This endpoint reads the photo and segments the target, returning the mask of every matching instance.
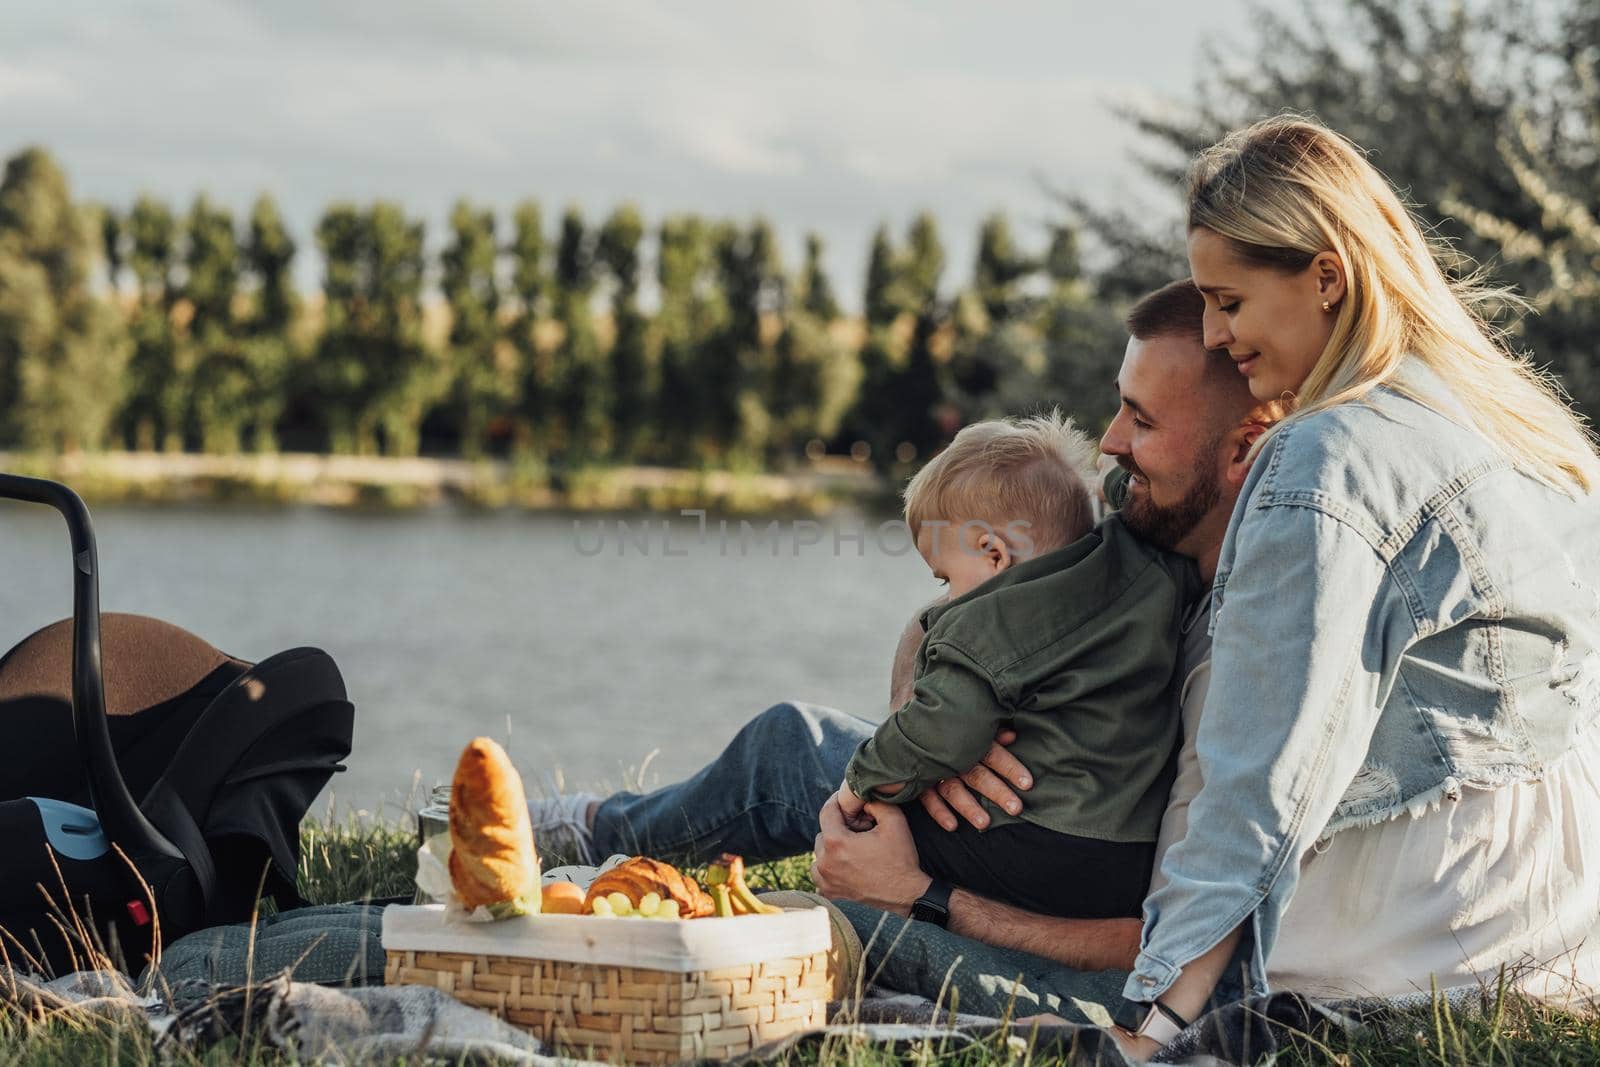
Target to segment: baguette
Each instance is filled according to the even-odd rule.
[[[449,822],[452,848],[449,863],[452,883],[463,905],[469,910],[488,906],[498,917],[539,912],[541,899],[540,870],[529,813],[521,780],[505,751],[490,738],[475,738],[462,753],[453,777]]]

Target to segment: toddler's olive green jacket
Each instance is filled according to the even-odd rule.
[[[1179,713],[1169,692],[1178,658],[1180,620],[1187,602],[1201,590],[1192,562],[1139,541],[1115,515],[1072,544],[1014,565],[962,597],[927,609],[922,618],[927,635],[918,653],[914,696],[856,750],[845,779],[860,797],[905,804],[944,778],[963,774],[985,755],[1002,724],[1014,725],[1018,736],[1010,750],[1031,772],[1035,786],[1025,794],[1021,819],[1060,832],[1115,842],[1154,842],[1170,788],[1169,758],[1179,735]],[[1017,820],[986,801],[994,824]],[[907,786],[891,796],[877,792],[882,786],[904,782]]]

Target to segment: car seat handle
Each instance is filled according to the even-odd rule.
[[[182,853],[146,818],[130,794],[115,757],[108,728],[102,677],[97,552],[88,510],[80,497],[67,486],[50,480],[0,473],[0,498],[48,504],[64,517],[71,541],[74,588],[71,703],[74,730],[93,805],[107,838],[136,862],[147,857],[183,862]]]

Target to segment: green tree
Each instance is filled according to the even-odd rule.
[[[1006,216],[995,212],[984,219],[981,226],[973,280],[973,287],[990,322],[997,325],[1008,321],[1026,311],[1026,299],[1021,285],[1037,268],[1038,264],[1017,249]]]
[[[517,376],[514,405],[518,418],[518,449],[525,452],[548,452],[549,444],[546,422],[551,408],[550,368],[539,346],[536,329],[544,310],[550,286],[547,244],[543,230],[542,212],[538,203],[530,199],[519,203],[513,211],[513,233],[508,252],[511,263],[511,281],[517,304],[516,315],[509,329],[517,363]]]
[[[191,349],[193,362],[190,400],[192,417],[202,446],[208,452],[228,454],[238,452],[253,412],[255,373],[236,321],[234,304],[238,295],[241,261],[232,214],[201,195],[194,203],[187,219],[182,296],[189,313],[183,340]]]
[[[637,307],[641,270],[640,246],[645,229],[636,206],[625,205],[613,212],[599,232],[596,255],[610,278],[614,338],[609,355],[610,403],[609,420],[612,428],[614,457],[627,461],[637,458],[648,423],[652,396],[648,320]]]
[[[593,236],[576,207],[569,207],[563,216],[557,247],[555,276],[556,316],[563,336],[555,359],[552,377],[558,438],[568,459],[581,461],[605,453],[609,447],[606,413],[609,406],[601,354],[590,302],[596,280]]]
[[[800,303],[804,312],[823,322],[830,322],[839,317],[840,311],[832,286],[823,264],[824,250],[822,239],[817,234],[808,234],[806,238],[805,262],[800,287]]]
[[[840,312],[823,264],[824,247],[820,236],[807,234],[806,255],[799,285],[798,300],[786,309],[783,328],[774,347],[766,392],[770,426],[768,445],[769,459],[792,455],[815,439],[825,443],[839,432],[844,415],[855,398],[860,379],[860,364],[829,328]]]
[[[323,323],[312,367],[319,414],[327,429],[329,448],[335,452],[376,452],[376,422],[365,417],[371,391],[371,374],[364,348],[365,340],[376,328],[363,273],[364,260],[369,258],[365,219],[355,204],[337,203],[326,209],[316,228],[316,240],[324,260]]]
[[[863,300],[863,310],[869,328],[883,327],[892,323],[901,312],[898,259],[887,226],[881,225],[875,229],[870,249]]]
[[[1050,365],[1044,338],[1037,323],[1014,320],[991,325],[985,316],[977,330],[966,324],[960,330],[949,370],[954,397],[963,422],[1028,413],[1047,401],[1042,391]],[[1071,360],[1077,355],[1069,350],[1061,352],[1062,359]],[[1067,410],[1078,418],[1076,406]]]
[[[413,456],[418,448],[422,415],[438,394],[443,378],[442,368],[423,343],[421,324],[421,293],[424,271],[424,223],[407,218],[399,205],[381,201],[364,211],[350,204],[332,205],[317,226],[317,239],[325,261],[325,326],[316,357],[317,383],[325,403],[325,415],[333,450],[376,453],[380,436],[388,454]]]
[[[936,339],[948,320],[949,310],[938,294],[945,266],[945,253],[934,216],[924,211],[914,219],[908,232],[906,258],[902,274],[905,307],[915,318],[904,366],[892,377],[892,391],[898,402],[894,418],[887,428],[893,437],[893,458],[898,461],[927,456],[943,441],[937,411],[944,399],[943,376],[933,354]],[[886,448],[875,448],[875,457],[882,466],[891,458]]]
[[[745,460],[761,452],[771,417],[763,398],[771,370],[772,347],[765,339],[763,316],[782,314],[786,283],[775,237],[768,222],[758,219],[747,230],[728,223],[719,228],[716,241],[717,276],[727,311],[721,332],[701,346],[700,381],[705,393],[701,424],[712,450],[725,456],[732,450]]]
[[[957,302],[955,351],[948,367],[953,397],[963,421],[1031,413],[1060,406],[1089,433],[1098,433],[1116,409],[1113,384],[1125,339],[1118,309],[1099,297],[1083,272],[1076,229],[1063,223],[1052,227],[1046,252],[1037,258],[1017,248],[1002,217],[992,216],[983,226],[972,288]],[[1037,272],[1043,275],[1043,291],[1024,292],[1020,282]]]
[[[945,390],[934,352],[936,338],[946,321],[947,310],[938,300],[929,300],[917,313],[904,367],[895,378],[893,392],[897,402],[896,418],[892,421],[894,458],[902,463],[917,458],[926,459],[943,442],[945,435],[939,420],[939,409],[945,399]],[[887,449],[874,450],[882,464],[888,460]]]
[[[899,427],[905,411],[897,392],[901,370],[907,361],[905,347],[886,326],[869,330],[858,356],[859,388],[842,424],[843,433],[851,441],[865,442],[870,448],[872,462],[881,470],[887,470],[894,461],[894,451],[900,440]]]
[[[1121,315],[1085,285],[1057,287],[1044,305],[1039,326],[1044,342],[1045,368],[1036,380],[1031,374],[1004,377],[998,399],[1015,413],[1031,400],[1032,411],[1058,405],[1072,416],[1087,433],[1102,433],[1120,406],[1114,383],[1127,341]]]
[[[460,429],[461,452],[472,459],[486,452],[490,421],[503,414],[513,398],[516,383],[510,366],[504,366],[501,356],[500,295],[496,273],[498,252],[493,211],[476,209],[464,200],[455,205],[450,219],[451,241],[441,255],[441,287],[451,310],[450,349],[453,367],[452,403]]]
[[[945,252],[938,233],[937,221],[930,213],[924,212],[915,217],[908,232],[904,264],[900,272],[901,295],[900,304],[902,310],[910,314],[919,315],[938,300],[940,283],[945,266]]]
[[[26,448],[51,451],[100,448],[109,436],[122,394],[128,350],[118,315],[90,291],[90,275],[101,249],[101,237],[92,225],[89,213],[73,201],[66,176],[45,151],[32,147],[8,159],[0,183],[0,414],[0,435]]]
[[[203,194],[194,201],[187,222],[184,261],[184,282],[180,290],[181,295],[191,306],[190,330],[198,335],[213,327],[228,332],[233,326],[233,303],[238,291],[240,264],[238,246],[231,212],[215,205]]]
[[[1040,381],[1020,380],[1006,383],[1012,395],[1024,391],[1037,398],[1037,409],[1058,405],[1073,416],[1087,433],[1101,434],[1120,406],[1114,384],[1127,339],[1120,310],[1098,296],[1090,279],[1083,272],[1077,231],[1069,225],[1053,226],[1051,240],[1042,262],[1049,288],[1040,305],[1037,317],[1045,346],[1046,368]]]
[[[660,349],[660,369],[654,421],[660,436],[661,457],[670,463],[688,463],[695,459],[705,397],[697,372],[696,355],[700,342],[714,333],[720,316],[706,279],[712,260],[709,229],[699,217],[689,215],[666,218],[660,228],[658,251],[658,279],[661,303],[655,320]]]
[[[1063,224],[1057,224],[1051,227],[1051,239],[1047,250],[1039,265],[1053,285],[1075,284],[1084,278],[1079,235],[1075,227]]]
[[[426,267],[424,222],[407,218],[399,205],[379,201],[369,211],[369,227],[372,239],[371,274],[379,325],[377,409],[388,454],[406,456],[418,453],[422,417],[448,385],[448,371],[436,353],[430,352],[422,337],[422,289]]]
[[[120,291],[122,270],[125,262],[126,236],[126,225],[122,216],[115,208],[102,204],[98,209],[102,252],[104,259],[108,286],[114,298]]]
[[[874,231],[869,253],[863,297],[863,308],[867,335],[859,354],[859,390],[843,422],[844,433],[853,441],[864,441],[871,447],[874,464],[888,463],[886,456],[892,451],[894,432],[890,427],[898,415],[892,392],[904,354],[891,329],[904,310],[904,286],[902,282],[902,260],[894,248],[888,227],[880,224]]]
[[[136,282],[137,298],[131,321],[133,349],[128,369],[129,388],[120,419],[124,438],[136,448],[148,450],[159,445],[169,451],[182,450],[191,374],[190,353],[174,320],[181,318],[175,307],[180,290],[174,279],[178,262],[178,223],[168,205],[147,194],[138,198],[127,217],[128,265]]]
[[[245,270],[254,281],[256,296],[250,323],[259,332],[288,332],[298,312],[298,299],[293,286],[292,269],[297,247],[272,197],[263,193],[254,203],[243,253]]]
[[[868,338],[862,349],[860,387],[855,404],[845,424],[849,436],[870,444],[872,462],[882,470],[891,470],[905,444],[917,455],[926,455],[938,442],[937,414],[944,397],[943,375],[934,355],[935,344],[951,313],[939,295],[946,257],[934,217],[925,211],[912,219],[904,252],[896,256],[883,227],[876,233],[869,259],[867,297]],[[892,327],[902,315],[912,316],[911,336],[904,340]]]
[[[854,353],[831,332],[828,322],[802,307],[791,311],[776,345],[770,391],[771,429],[768,444],[769,456],[776,458],[794,454],[814,440],[826,443],[839,433],[844,416],[856,398],[862,368]]]
[[[255,201],[241,254],[244,275],[254,289],[250,310],[240,325],[246,359],[252,376],[247,415],[254,449],[260,453],[277,450],[277,424],[284,414],[298,354],[290,333],[300,310],[293,284],[292,271],[296,246],[272,197],[263,194]]]
[[[178,231],[176,218],[165,203],[146,195],[138,198],[127,220],[127,230],[131,246],[128,264],[133,272],[142,298],[169,308],[177,298],[178,288],[172,281],[177,262]]]
[[[1584,405],[1591,418],[1600,415],[1600,355],[1594,351],[1593,339],[1600,331],[1600,131],[1600,11],[1591,4],[1569,4],[1550,35],[1535,42],[1549,69],[1559,72],[1550,91],[1539,97],[1519,97],[1507,124],[1496,139],[1497,156],[1516,181],[1516,195],[1499,203],[1466,191],[1445,195],[1440,206],[1496,252],[1499,276],[1516,283],[1536,314],[1520,322],[1521,337],[1538,358],[1547,359],[1560,369],[1567,391]]]

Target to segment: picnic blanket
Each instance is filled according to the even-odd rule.
[[[118,972],[80,972],[47,982],[18,977],[0,978],[0,1001],[33,1018],[73,1013],[120,1023],[142,1018],[155,1036],[155,1051],[161,1055],[181,1050],[196,1054],[231,1036],[288,1053],[299,1062],[339,1064],[394,1061],[399,1058],[467,1064],[510,1064],[544,1067],[581,1062],[549,1056],[536,1039],[482,1011],[461,1004],[439,990],[415,986],[388,988],[377,986],[336,989],[289,979],[288,973],[252,986],[218,986],[202,999],[189,998],[183,1007],[151,992],[141,994]]]
[[[350,905],[290,911],[257,924],[215,928],[179,939],[137,983],[115,972],[84,972],[49,981],[0,974],[0,1004],[35,1018],[62,1011],[147,1024],[161,1048],[196,1052],[233,1035],[288,1052],[304,1062],[341,1064],[400,1058],[422,1061],[548,1065],[578,1062],[556,1057],[535,1038],[431,988],[382,986],[381,907]],[[761,1062],[802,1046],[862,1042],[910,1045],[930,1040],[959,1044],[992,1042],[1077,1064],[1126,1065],[1120,1050],[1104,1031],[1087,1024],[1039,1026],[1011,1023],[999,1015],[952,1010],[950,1005],[869,985],[863,973],[859,994],[830,1004],[831,1025],[787,1038],[740,1059],[741,1063]],[[1156,1062],[1206,1065],[1263,1063],[1287,1048],[1335,1033],[1377,1028],[1378,1034],[1406,1038],[1415,1027],[1416,1012],[1433,1004],[1428,993],[1399,998],[1320,1002],[1291,993],[1279,993],[1220,1007],[1199,1019],[1156,1058]],[[1457,1016],[1492,1009],[1492,992],[1466,988],[1444,994]],[[927,948],[902,937],[911,965],[928,960]],[[841,948],[846,958],[866,960],[872,956],[859,944]],[[1017,1005],[1013,1016],[1049,1011],[1050,1004]]]
[[[240,1037],[293,1055],[299,1062],[338,1064],[396,1061],[586,1067],[586,1062],[553,1056],[538,1040],[435,989],[416,986],[333,988],[288,979],[287,973],[251,987],[222,986],[180,1008],[158,996],[138,993],[125,977],[114,972],[82,972],[47,982],[18,977],[0,978],[0,1003],[36,1018],[67,1011],[122,1023],[141,1018],[154,1034],[157,1053],[181,1050],[197,1054],[225,1038]],[[1128,1062],[1106,1032],[1089,1026],[1010,1026],[997,1019],[948,1013],[921,997],[893,995],[831,1005],[831,1017],[847,1020],[790,1037],[739,1059],[738,1064],[761,1063],[804,1046],[867,1044],[911,1046],[932,1040],[950,1047],[988,1042],[1071,1064],[1125,1066]],[[1413,1012],[1429,1003],[1425,998],[1321,1004],[1286,992],[1225,1007],[1203,1018],[1159,1054],[1154,1062],[1201,1065],[1260,1063],[1296,1044],[1335,1029],[1377,1028],[1397,1039],[1415,1025]],[[1457,991],[1448,998],[1457,1014],[1485,1007],[1477,991]]]

